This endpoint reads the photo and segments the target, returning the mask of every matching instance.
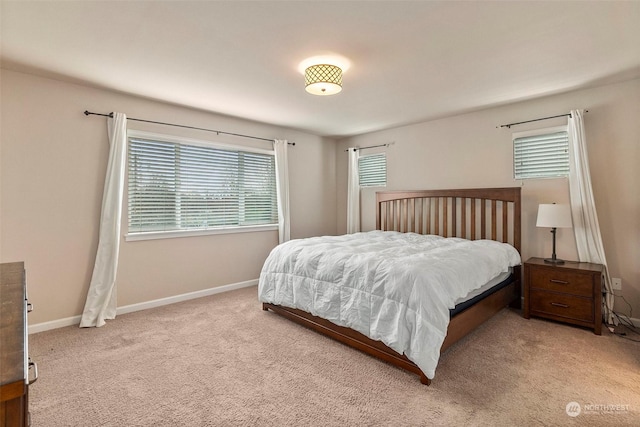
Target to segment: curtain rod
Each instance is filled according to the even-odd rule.
[[[391,142],[391,143],[382,144],[373,146],[361,147],[354,147],[353,150],[354,151],[364,150],[369,149],[381,147],[387,147],[393,144],[395,144],[395,142]],[[349,150],[350,149],[346,149],[345,152],[348,152]]]
[[[127,117],[127,120],[143,122],[164,125],[184,128],[204,131],[211,132],[215,133],[219,135],[221,134],[246,138],[267,141],[273,142],[275,140],[265,138],[247,135],[226,132],[204,128],[190,126],[171,123],[155,121],[133,118]],[[85,116],[94,115],[108,117],[113,118],[113,113],[106,114],[90,112],[86,110],[84,112]],[[295,146],[295,142],[288,142],[288,145],[292,145]]]
[[[505,128],[503,127],[509,128],[512,126],[528,123],[533,122],[545,120],[562,117],[571,117],[571,113],[566,113],[568,114],[564,114],[552,116],[541,118],[518,122],[502,125],[496,126],[496,128]],[[585,109],[585,113],[589,112]]]

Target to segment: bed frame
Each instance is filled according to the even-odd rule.
[[[462,237],[470,240],[487,239],[510,243],[520,252],[521,248],[521,202],[520,187],[507,188],[466,189],[376,192],[376,229],[386,231],[413,232],[421,234],[434,234],[446,237]],[[422,383],[428,385],[432,382],[412,361],[378,341],[373,340],[354,330],[336,325],[326,320],[297,309],[267,303],[263,303],[263,310],[270,310],[293,321],[385,361],[419,375]],[[508,305],[519,308],[521,292],[521,273],[519,265],[514,270],[510,284],[452,317],[448,326],[447,335],[441,348],[441,353]]]

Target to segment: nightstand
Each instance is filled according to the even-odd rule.
[[[566,323],[592,328],[595,334],[600,335],[602,326],[602,296],[604,267],[599,264],[567,261],[560,265],[545,263],[543,258],[531,258],[524,263],[524,303],[523,316],[528,319],[532,316],[545,318]]]

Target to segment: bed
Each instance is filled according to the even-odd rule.
[[[419,375],[422,383],[429,385],[434,375],[435,366],[421,359],[422,355],[437,359],[440,354],[506,306],[520,307],[520,260],[521,208],[520,187],[500,188],[376,192],[376,231],[354,235],[328,237],[329,241],[319,240],[320,246],[311,245],[319,238],[303,239],[304,249],[297,249],[298,242],[288,242],[275,249],[265,263],[259,285],[259,296],[264,308],[394,365]],[[344,264],[338,252],[339,246],[356,247],[369,239],[373,241],[371,248],[387,248],[389,255],[379,255],[367,246],[361,252],[383,257],[362,262],[367,266],[344,270],[349,277],[339,279],[346,283],[357,281],[358,285],[348,286],[349,291],[371,281],[373,287],[391,287],[393,295],[403,287],[393,285],[396,275],[386,276],[377,272],[373,275],[367,273],[368,269],[380,269],[379,265],[394,264],[391,259],[401,257],[404,246],[415,241],[419,248],[443,241],[445,249],[437,248],[438,254],[444,253],[454,246],[479,253],[496,250],[509,259],[511,267],[508,272],[484,285],[473,284],[473,291],[463,298],[455,298],[455,307],[450,304],[455,295],[448,295],[441,298],[447,305],[445,329],[443,333],[435,331],[436,339],[423,334],[424,327],[416,328],[412,319],[407,327],[398,322],[399,330],[390,337],[358,323],[323,314],[317,315],[314,305],[292,303],[274,293],[283,274],[272,270],[274,264],[289,264],[299,261],[276,258],[275,252],[292,252],[295,259],[304,251],[336,252],[336,257],[330,263],[341,269]],[[423,286],[414,286],[408,291],[412,298],[401,314],[389,316],[413,319],[413,311],[425,304],[428,318],[431,310],[439,313],[446,309],[441,306],[429,308],[418,292]],[[410,271],[397,273],[422,282],[416,271],[427,271],[421,263],[423,255],[417,252],[405,264]],[[475,278],[476,274],[463,273],[445,260],[436,262],[449,270],[456,270],[459,276]],[[352,309],[362,311],[359,304],[368,300],[349,296],[346,300],[353,300]],[[384,305],[370,302],[371,306],[364,309],[385,311]],[[351,249],[351,255],[345,256],[349,263],[356,263],[357,251]],[[458,283],[451,280],[451,288],[457,289]],[[396,340],[398,334],[404,341]],[[439,272],[430,275],[440,277]],[[376,292],[368,291],[370,296]]]

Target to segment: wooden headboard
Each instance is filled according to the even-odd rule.
[[[521,187],[501,188],[400,191],[376,192],[376,229],[386,231],[414,232],[421,234],[434,234],[446,237],[459,237],[471,240],[488,239],[509,243],[521,252]]]

